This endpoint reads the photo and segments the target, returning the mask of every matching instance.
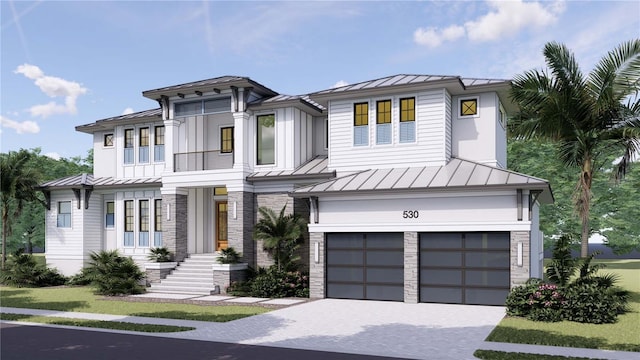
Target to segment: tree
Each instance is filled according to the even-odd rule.
[[[298,259],[295,255],[296,251],[300,246],[302,235],[306,230],[306,224],[302,218],[298,215],[293,214],[285,215],[286,204],[277,216],[272,209],[265,207],[260,207],[258,210],[261,216],[260,220],[256,223],[254,230],[254,239],[259,240],[263,240],[263,249],[269,253],[274,260],[278,270],[293,270],[295,263]]]
[[[607,54],[585,78],[579,68],[574,56],[564,45],[553,42],[545,45],[544,54],[550,72],[531,70],[515,77],[512,85],[511,96],[521,110],[511,121],[510,128],[511,135],[526,139],[535,138],[548,139],[558,143],[559,155],[565,165],[580,168],[580,173],[575,192],[575,206],[581,222],[581,256],[586,257],[588,253],[588,239],[592,230],[589,223],[593,177],[595,173],[603,164],[603,154],[608,151],[616,151],[621,158],[614,173],[617,179],[623,178],[631,163],[632,158],[640,149],[640,99],[638,95],[640,88],[640,38],[622,44]]]
[[[1,192],[0,199],[2,210],[2,269],[5,269],[7,237],[11,232],[11,221],[16,218],[21,214],[25,202],[32,201],[36,201],[36,187],[39,183],[40,174],[37,169],[28,167],[27,165],[32,155],[27,150],[21,150],[17,152],[10,152],[7,154],[0,154],[0,182]],[[11,220],[9,214],[12,213]]]

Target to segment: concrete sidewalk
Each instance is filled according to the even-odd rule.
[[[436,304],[409,304],[392,302],[324,299],[309,302],[225,323],[98,314],[62,312],[30,309],[1,308],[1,312],[128,322],[196,327],[193,331],[175,333],[142,334],[152,336],[258,345],[418,359],[474,359],[473,352],[477,349],[608,359],[638,359],[640,354],[629,352],[485,342],[484,340],[505,314],[503,307]],[[112,331],[102,329],[93,331]]]

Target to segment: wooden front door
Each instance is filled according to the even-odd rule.
[[[216,201],[216,240],[215,247],[217,252],[228,247],[228,241],[227,234],[228,236],[227,213],[227,201]]]

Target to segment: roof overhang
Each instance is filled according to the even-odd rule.
[[[322,109],[308,102],[301,98],[291,99],[279,101],[264,101],[248,104],[247,108],[253,111],[271,110],[273,109],[285,107],[293,107],[315,116],[320,116],[324,113]]]
[[[231,76],[225,76],[221,77],[165,87],[151,90],[143,91],[142,95],[150,99],[158,100],[165,96],[169,97],[182,95],[208,92],[219,92],[223,90],[234,88],[253,88],[253,91],[264,96],[276,96],[278,93],[259,83],[247,77]]]
[[[88,124],[76,126],[76,131],[92,134],[99,131],[106,131],[113,130],[116,125],[125,125],[154,122],[162,120],[162,109],[155,109],[147,110],[130,114],[124,115],[98,120],[96,122]]]

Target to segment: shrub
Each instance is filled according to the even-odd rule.
[[[538,281],[531,281],[524,285],[517,287],[508,295],[506,303],[507,309],[507,314],[513,316],[523,316],[535,321],[558,321],[562,320],[563,309],[567,302],[562,291],[557,285],[542,282],[536,279]]]
[[[567,301],[568,305],[565,312],[565,316],[567,320],[584,323],[592,323],[596,324],[609,323],[614,323],[617,319],[617,315],[622,314],[628,311],[627,304],[629,293],[615,286],[602,286],[610,280],[597,279],[600,277],[595,277],[587,280],[577,281],[569,285],[566,290]]]
[[[309,281],[308,274],[298,271],[286,271],[278,269],[275,265],[266,269],[262,268],[250,276],[250,280],[243,282],[233,282],[227,289],[227,293],[238,296],[248,296],[274,298],[291,297],[309,297]]]
[[[239,263],[240,259],[242,255],[236,251],[233,247],[227,247],[229,248],[220,250],[220,254],[221,256],[217,258],[217,262],[221,264],[234,264]]]
[[[144,276],[140,269],[130,257],[124,257],[119,255],[116,249],[112,251],[102,251],[98,253],[93,252],[90,256],[91,260],[90,264],[85,271],[85,276],[91,279],[91,284],[95,286],[97,294],[106,295],[112,295],[135,294],[141,293],[145,290],[140,283]]]
[[[165,247],[155,247],[157,248],[150,248],[150,253],[146,256],[149,261],[161,263],[159,262],[170,262],[172,257],[170,251]]]
[[[38,287],[64,285],[67,279],[55,269],[48,268],[47,266],[38,262],[33,255],[24,254],[22,249],[18,249],[7,259],[6,268],[0,274],[0,282],[6,285],[20,287]]]

